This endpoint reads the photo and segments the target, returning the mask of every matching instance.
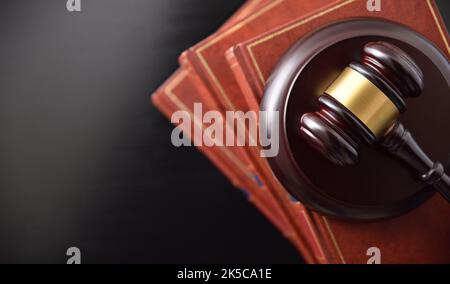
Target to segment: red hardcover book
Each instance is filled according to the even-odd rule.
[[[382,10],[378,12],[369,12],[366,8],[367,0],[351,0],[324,7],[319,10],[257,37],[240,43],[227,53],[228,60],[241,87],[241,91],[245,96],[251,109],[259,109],[259,103],[263,93],[265,82],[279,59],[294,42],[318,28],[334,21],[363,16],[393,21],[411,28],[428,38],[449,58],[450,54],[449,36],[435,3],[431,0],[382,0]],[[365,263],[369,257],[365,254],[369,247],[375,246],[382,250],[382,263],[450,263],[450,218],[450,208],[439,195],[434,197],[418,208],[402,216],[387,221],[363,224],[348,223],[312,213],[315,232],[319,235],[322,247],[333,263]],[[435,216],[446,216],[441,218]]]
[[[239,110],[246,111],[250,109],[240,91],[239,85],[235,79],[232,71],[228,65],[225,52],[232,46],[244,40],[249,39],[315,10],[338,3],[343,1],[320,0],[310,1],[279,0],[269,2],[251,15],[235,24],[227,27],[186,51],[180,58],[181,64],[189,64],[202,79],[220,105],[222,112]],[[301,250],[305,257],[306,251],[311,252],[314,256],[313,262],[323,263],[328,261],[321,246],[315,231],[311,229],[312,220],[304,207],[292,198],[274,178],[267,161],[260,157],[260,149],[256,147],[246,147],[247,153],[242,155],[243,162],[249,167],[255,166],[257,171],[261,173],[262,180],[277,198],[290,222],[294,227],[296,233],[306,245]]]

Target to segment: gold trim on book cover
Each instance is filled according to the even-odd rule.
[[[305,24],[315,19],[319,18],[332,12],[348,5],[356,1],[357,0],[347,0],[340,3],[318,13],[314,14],[309,17],[298,22],[274,33],[270,33],[270,34],[258,40],[247,46],[247,48],[253,63],[256,67],[257,73],[263,85],[265,84],[265,80],[257,62],[252,49],[253,47],[265,42],[286,32],[297,27]]]
[[[303,208],[301,211],[304,216],[305,219],[309,229],[310,229],[311,233],[316,244],[320,244],[320,243],[316,234],[315,230],[314,230],[307,214]],[[316,257],[319,259],[317,260],[322,260],[322,261],[326,259],[325,256],[324,252],[321,246],[320,245],[316,246],[318,247],[320,252],[320,256]]]
[[[341,250],[339,245],[329,224],[326,217],[324,216],[322,216],[322,218],[329,234],[334,246],[335,246],[337,252],[342,263],[346,265],[346,261]]]
[[[202,128],[203,123],[199,122],[198,120],[192,112],[192,110],[185,105],[173,92],[173,89],[177,86],[187,77],[189,73],[185,70],[181,70],[165,88],[164,90],[169,100],[173,102],[177,107],[184,111],[188,112],[193,119],[194,123],[198,128]],[[253,181],[253,175],[247,168],[231,151],[224,147],[216,147],[221,151],[243,172]]]
[[[275,32],[268,35],[254,42],[247,47],[253,62],[254,66],[257,71],[258,75],[262,82],[262,85],[265,85],[265,81],[261,71],[252,50],[252,48],[258,45],[276,37],[281,34],[284,33],[309,21],[307,18],[303,20],[295,23],[286,27],[280,31]],[[444,28],[442,27],[432,3],[433,0],[427,0],[427,3],[434,20],[437,26],[443,41],[444,41],[448,53],[450,54],[450,45],[445,32]],[[328,222],[326,217],[323,216],[324,223],[325,223],[327,230],[338,254],[344,264],[345,260],[339,245]],[[323,15],[335,10],[341,7],[356,1],[357,0],[348,0],[330,8],[330,9],[323,11]],[[318,16],[314,17],[313,14],[314,19],[320,17]]]
[[[448,53],[450,54],[450,46],[446,35],[444,31],[444,29],[441,25],[433,6],[431,2],[432,0],[427,0],[427,3],[430,10],[437,26],[441,36],[444,41]]]

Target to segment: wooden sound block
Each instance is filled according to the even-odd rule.
[[[346,219],[365,220],[384,219],[402,214],[418,206],[433,194],[433,190],[423,186],[409,170],[387,153],[375,147],[363,147],[360,160],[356,166],[347,168],[338,166],[328,161],[308,145],[299,133],[301,115],[317,109],[317,98],[350,62],[360,60],[361,51],[366,43],[373,41],[385,41],[396,45],[408,53],[418,64],[425,74],[425,89],[421,98],[411,99],[408,104],[408,111],[402,115],[400,121],[409,128],[423,149],[434,159],[449,164],[450,152],[450,131],[446,131],[450,117],[450,96],[449,92],[450,78],[450,68],[447,58],[431,43],[421,35],[400,25],[385,21],[362,19],[334,23],[297,42],[280,61],[267,83],[261,110],[278,111],[280,118],[280,154],[269,161],[275,174],[289,192],[309,208],[325,214]]]

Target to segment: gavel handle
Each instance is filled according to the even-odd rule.
[[[399,122],[395,122],[393,125],[382,139],[381,144],[385,149],[403,161],[407,164],[420,175],[420,179],[425,183],[432,186],[450,203],[450,177],[445,172],[444,166],[438,162],[433,162],[424,152],[420,147],[407,129]]]

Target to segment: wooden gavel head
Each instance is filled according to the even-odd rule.
[[[361,143],[373,144],[386,136],[393,127],[399,115],[406,111],[406,98],[417,97],[422,93],[424,88],[423,73],[414,61],[401,49],[391,44],[384,42],[371,42],[364,46],[361,63],[354,62],[349,65],[325,91],[318,99],[320,111],[312,113],[307,113],[302,116],[300,132],[309,144],[334,163],[343,166],[356,164],[359,159],[359,150]]]

